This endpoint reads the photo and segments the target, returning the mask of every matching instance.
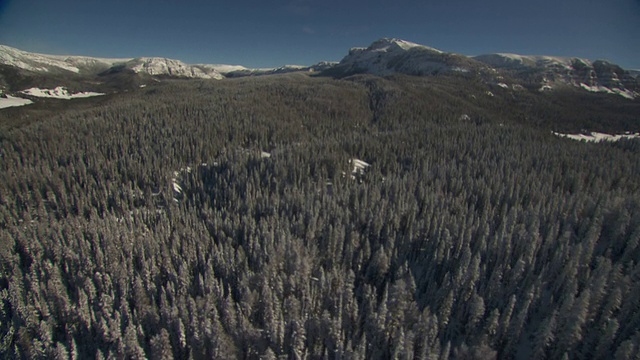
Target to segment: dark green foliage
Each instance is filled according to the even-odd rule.
[[[611,144],[585,144],[553,136],[548,128],[537,127],[552,120],[542,114],[536,126],[521,124],[523,108],[507,107],[510,100],[497,96],[498,106],[478,100],[484,90],[480,82],[461,89],[455,78],[379,78],[360,76],[338,80],[293,75],[213,81],[172,81],[51,114],[46,112],[24,124],[15,121],[0,130],[0,358],[297,358],[412,359],[443,358],[608,358],[632,356],[640,346],[640,267],[640,154],[637,140]],[[351,177],[353,158],[372,164],[362,173]],[[525,91],[522,99],[539,99]]]

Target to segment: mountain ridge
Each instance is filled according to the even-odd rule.
[[[78,56],[51,55],[27,52],[0,44],[0,65],[12,67],[22,81],[21,85],[11,84],[9,80],[12,76],[0,74],[0,88],[21,91],[20,86],[27,87],[41,86],[42,78],[52,78],[48,86],[69,86],[60,82],[70,78],[86,83],[89,77],[92,83],[119,83],[124,78],[135,76],[143,78],[126,80],[133,86],[143,85],[151,78],[164,78],[205,79],[217,80],[236,77],[270,75],[294,72],[306,72],[323,76],[342,77],[358,74],[369,74],[377,76],[387,76],[398,74],[417,76],[452,75],[478,78],[485,82],[508,88],[526,87],[533,90],[546,91],[569,87],[588,91],[620,95],[630,99],[640,98],[640,79],[637,71],[629,71],[611,62],[604,60],[592,60],[576,57],[565,57],[542,55],[523,55],[508,53],[498,53],[470,56],[444,51],[424,45],[396,38],[382,38],[365,47],[354,47],[338,62],[321,62],[314,65],[286,65],[278,68],[254,69],[238,65],[214,64],[188,64],[178,60],[163,57],[105,58]],[[77,91],[104,90],[96,88],[82,88]]]

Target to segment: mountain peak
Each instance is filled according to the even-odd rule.
[[[428,75],[453,72],[462,73],[474,72],[480,68],[486,66],[465,56],[443,52],[437,49],[397,38],[381,38],[365,48],[352,48],[349,53],[330,73],[345,76],[360,73],[367,73],[384,76],[399,73],[410,75]]]
[[[400,52],[407,51],[411,49],[418,48],[433,51],[439,53],[444,53],[437,49],[433,48],[423,45],[400,39],[384,37],[373,42],[369,47],[365,48],[352,48],[352,52],[366,51],[371,52]]]

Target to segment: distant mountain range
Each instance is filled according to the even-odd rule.
[[[322,76],[345,77],[357,74],[368,74],[380,76],[391,76],[400,74],[414,76],[441,76],[446,75],[467,77],[512,90],[525,89],[544,92],[564,88],[574,88],[586,91],[620,95],[631,100],[640,98],[640,80],[638,71],[626,70],[615,64],[601,60],[592,61],[575,57],[529,56],[510,54],[486,54],[472,57],[443,51],[422,45],[398,39],[383,38],[364,48],[352,48],[340,62],[323,62],[309,66],[287,66],[265,69],[251,69],[239,65],[199,64],[191,65],[178,60],[156,57],[148,57],[128,59],[114,58],[97,58],[81,56],[62,56],[31,53],[0,45],[0,92],[8,94],[15,94],[30,88],[55,88],[61,86],[68,87],[72,93],[94,91],[105,93],[144,86],[155,81],[170,78],[205,79],[221,79],[234,77],[268,75],[296,72],[312,73]]]

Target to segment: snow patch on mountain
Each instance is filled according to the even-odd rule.
[[[628,99],[633,99],[639,95],[627,89],[613,88],[611,89],[604,86],[598,85],[589,86],[589,85],[582,83],[579,85],[584,89],[591,92],[601,92],[611,94],[616,94],[624,97]]]
[[[31,100],[18,97],[14,97],[9,95],[3,95],[7,97],[0,96],[0,109],[11,107],[23,106],[26,105],[34,103]]]
[[[21,93],[35,97],[48,98],[65,99],[84,98],[105,95],[104,93],[90,92],[86,92],[70,93],[67,88],[60,86],[53,89],[48,89],[32,88],[21,91]]]

